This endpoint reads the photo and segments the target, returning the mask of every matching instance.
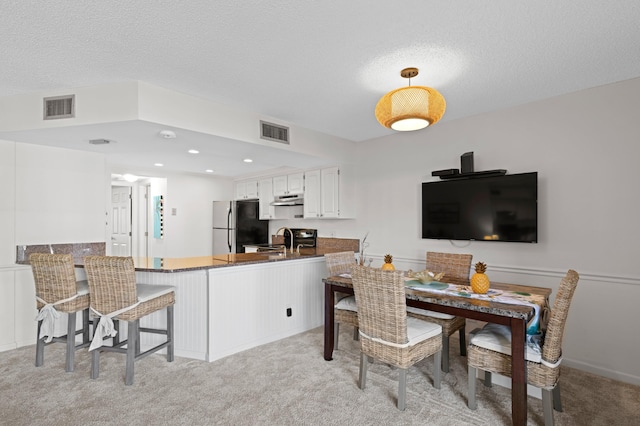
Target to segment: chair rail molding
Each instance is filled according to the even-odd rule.
[[[509,274],[515,274],[556,278],[562,278],[566,274],[566,270],[546,268],[536,268],[512,265],[500,265],[490,264],[490,271]],[[619,284],[635,286],[640,286],[640,277],[623,276],[584,271],[576,269],[580,275],[580,281],[588,281]],[[396,269],[424,269],[425,258],[418,258],[402,257],[393,255],[393,258]],[[367,254],[367,257],[373,259],[373,265],[383,262],[384,255],[378,254]]]

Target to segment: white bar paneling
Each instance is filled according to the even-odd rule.
[[[326,274],[326,266],[323,258],[311,259],[211,269],[209,300],[210,307],[209,328],[209,362],[250,348],[309,330],[323,324],[324,287],[322,281]],[[292,317],[287,317],[286,312],[289,307],[292,311]]]
[[[205,360],[207,348],[207,270],[185,272],[169,273],[136,272],[136,278],[139,283],[162,285],[171,285],[176,287],[176,302],[174,306],[174,350],[176,356]],[[166,309],[152,314],[141,320],[141,326],[162,329],[166,329]],[[164,340],[164,336],[142,333],[141,341],[143,350]]]

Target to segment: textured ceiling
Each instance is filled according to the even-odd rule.
[[[376,102],[387,91],[407,84],[398,71],[407,66],[419,67],[420,73],[411,84],[433,86],[443,94],[448,104],[443,121],[450,120],[640,76],[640,3],[636,0],[597,1],[593,0],[525,0],[462,1],[408,0],[401,2],[370,0],[337,1],[271,0],[213,0],[5,1],[0,2],[0,96],[138,80],[234,107],[238,107],[304,127],[359,142],[393,133],[377,124],[373,114]]]

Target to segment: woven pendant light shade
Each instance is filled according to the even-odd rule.
[[[442,95],[435,89],[423,86],[408,86],[389,92],[380,99],[375,110],[376,119],[385,127],[400,131],[408,131],[421,129],[435,123],[441,119],[446,109],[446,103]],[[412,69],[416,71],[412,76],[417,75],[417,69]]]

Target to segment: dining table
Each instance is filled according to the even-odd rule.
[[[512,365],[511,378],[512,400],[512,425],[527,425],[527,387],[525,353],[527,326],[534,317],[539,320],[541,328],[544,328],[549,304],[550,288],[523,285],[491,282],[491,289],[495,292],[507,292],[533,296],[534,303],[517,304],[499,302],[490,297],[478,298],[471,297],[471,288],[462,285],[457,293],[432,292],[418,286],[406,286],[406,302],[408,306],[435,311],[485,322],[507,325],[511,330],[511,343]],[[324,359],[328,361],[332,360],[334,347],[334,310],[336,293],[354,294],[351,276],[346,274],[323,278],[325,286],[324,329]]]

